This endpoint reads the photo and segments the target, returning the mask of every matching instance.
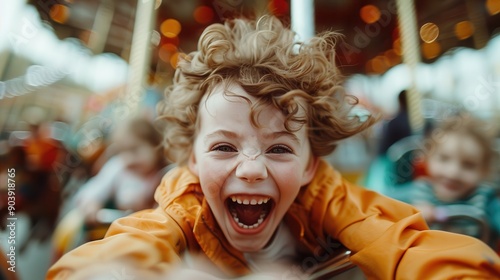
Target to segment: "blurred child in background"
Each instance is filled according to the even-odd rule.
[[[427,176],[415,182],[411,199],[412,204],[419,208],[432,229],[438,229],[456,232],[484,239],[489,230],[488,225],[497,230],[500,225],[494,222],[496,213],[492,213],[488,210],[495,197],[493,189],[484,183],[488,177],[493,156],[492,139],[488,134],[482,122],[468,115],[463,114],[447,119],[427,136],[425,154],[427,169]],[[459,217],[459,219],[451,220],[452,217]]]
[[[162,137],[148,119],[142,118],[133,118],[118,126],[114,132],[113,139],[117,154],[106,162],[98,174],[87,182],[76,195],[75,200],[78,207],[84,214],[86,221],[92,223],[96,221],[96,213],[103,208],[113,208],[125,211],[137,211],[154,206],[153,193],[161,178],[166,172],[166,164],[162,146]]]

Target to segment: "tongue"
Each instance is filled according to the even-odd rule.
[[[240,222],[246,225],[253,225],[258,222],[258,220],[263,212],[265,208],[263,205],[236,205],[235,204],[234,209],[236,212],[239,222]]]
[[[259,218],[263,214],[267,215],[270,210],[271,202],[261,204],[251,205],[245,205],[236,203],[229,200],[228,203],[228,207],[231,214],[236,214],[239,222],[249,226],[257,223]]]

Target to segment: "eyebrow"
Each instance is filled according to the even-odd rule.
[[[297,136],[293,133],[288,131],[276,131],[278,132],[267,133],[269,134],[264,134],[264,138],[274,140],[278,138],[283,137],[289,138],[297,144],[300,145],[300,141]]]
[[[291,138],[289,139],[293,141],[298,145],[300,145],[300,141],[298,137],[293,133],[286,131],[275,131],[277,132],[265,133],[262,138],[275,140],[276,139],[282,137]],[[204,139],[206,141],[210,138],[218,136],[221,136],[234,139],[241,138],[237,133],[231,131],[220,129],[205,136]]]
[[[223,136],[227,138],[239,138],[238,134],[231,131],[220,129],[222,130],[216,130],[216,131],[209,134],[204,137],[205,142],[210,138],[218,136]]]

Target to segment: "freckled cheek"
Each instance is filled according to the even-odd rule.
[[[200,182],[202,189],[204,193],[207,198],[216,199],[220,199],[220,196],[222,189],[223,184],[226,177],[223,167],[216,164],[210,163],[202,163],[200,175]]]
[[[220,185],[214,182],[204,182],[202,181],[201,183],[203,192],[206,198],[212,201],[220,199],[220,195],[221,189]]]
[[[302,173],[299,166],[289,165],[282,165],[284,166],[279,166],[272,168],[273,177],[279,187],[282,196],[286,196],[289,194],[296,192],[296,190],[300,188],[301,181],[302,177]]]
[[[479,183],[481,179],[481,177],[480,175],[475,173],[476,172],[471,172],[471,174],[467,173],[464,174],[464,177],[463,182],[464,180],[467,184],[471,185],[471,188],[475,187],[475,185]]]

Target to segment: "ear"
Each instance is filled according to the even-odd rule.
[[[302,177],[302,182],[301,186],[303,186],[308,184],[311,182],[315,175],[320,161],[319,157],[312,156],[306,168]]]
[[[199,177],[199,174],[197,162],[194,153],[194,151],[191,151],[188,161],[188,167],[190,171],[194,174]]]

